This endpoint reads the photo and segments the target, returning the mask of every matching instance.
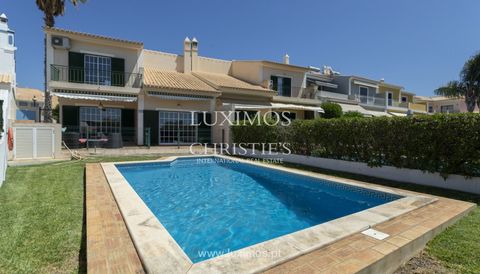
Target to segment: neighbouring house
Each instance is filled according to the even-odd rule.
[[[415,96],[414,98],[415,102],[425,104],[427,108],[428,113],[461,113],[468,112],[466,104],[463,98],[454,98],[442,96]],[[474,112],[476,113],[480,112],[478,106],[476,106]]]
[[[37,89],[27,88],[23,88],[17,87],[15,95],[16,109],[16,121],[25,120],[29,120],[39,122],[42,118],[41,111],[44,107],[45,97],[44,92]],[[58,99],[56,96],[52,96],[52,108],[55,108],[58,104]]]
[[[291,118],[306,119],[313,118],[323,111],[319,106],[322,102],[315,98],[311,99],[301,98],[306,88],[306,74],[309,68],[289,64],[288,56],[283,62],[261,61],[231,61],[204,57],[199,55],[199,44],[197,40],[186,38],[183,44],[183,55],[174,54],[144,49],[143,43],[55,28],[47,28],[47,65],[48,89],[57,97],[60,108],[60,122],[65,131],[63,140],[70,146],[77,147],[79,140],[106,140],[106,147],[116,147],[122,144],[142,145],[149,140],[151,145],[159,145],[230,142],[229,127],[227,123],[210,126],[218,117],[213,113],[220,111],[229,115],[230,110],[261,113],[285,111],[291,112]],[[197,112],[194,116],[191,111]]]
[[[331,67],[325,67],[321,73],[319,69],[314,69],[308,73],[307,79],[310,89],[310,96],[315,96],[321,100],[335,102],[340,104],[344,112],[351,111],[356,111],[368,116],[405,116],[409,113],[416,114],[422,114],[426,113],[426,106],[422,103],[414,103],[414,93],[405,91],[403,87],[385,82],[384,80],[374,80],[357,76],[346,76],[332,70]]]
[[[5,173],[7,168],[8,146],[8,131],[10,123],[15,118],[14,107],[14,101],[16,81],[15,58],[16,47],[14,41],[15,32],[8,27],[8,19],[5,14],[1,14],[0,17],[0,111],[1,115],[0,120],[1,125],[0,136],[0,187],[5,179]]]

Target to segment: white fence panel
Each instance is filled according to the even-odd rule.
[[[14,159],[26,159],[49,158],[55,158],[55,132],[54,128],[46,127],[14,127]]]
[[[15,159],[29,159],[34,158],[34,132],[33,128],[14,128],[14,155]]]

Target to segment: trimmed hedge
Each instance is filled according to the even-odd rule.
[[[321,104],[321,108],[325,111],[324,112],[321,116],[324,118],[329,119],[334,118],[338,118],[342,117],[343,113],[341,106],[339,104],[331,102],[325,102]]]
[[[290,126],[249,125],[232,127],[233,139],[234,143],[289,143],[289,147],[294,154],[307,155],[326,158],[360,162],[364,162],[373,167],[386,165],[402,168],[409,168],[432,172],[439,172],[445,177],[449,174],[461,174],[467,176],[480,176],[480,114],[465,113],[467,114],[440,114],[429,116],[425,115],[412,117],[392,117],[350,118],[303,120],[294,120]]]

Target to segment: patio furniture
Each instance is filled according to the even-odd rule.
[[[105,143],[105,147],[108,148],[121,148],[123,147],[122,134],[120,133],[110,133],[108,136],[108,142]]]

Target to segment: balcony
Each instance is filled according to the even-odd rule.
[[[427,112],[427,108],[425,104],[412,103],[408,103],[408,108],[414,110],[414,111]]]
[[[369,96],[356,96],[357,100],[361,104],[386,108],[397,109],[410,109],[414,111],[421,112],[426,112],[426,105],[422,104],[406,102],[400,102],[393,100],[388,100],[384,98],[381,98]]]
[[[385,98],[381,98],[370,96],[357,95],[356,97],[358,102],[361,104],[373,106],[384,107],[386,106],[386,100]],[[392,103],[394,103],[393,101]]]
[[[83,68],[63,66],[61,65],[51,65],[50,69],[50,80],[53,82],[68,83],[94,86],[98,89],[103,89],[107,91],[116,91],[110,87],[130,89],[137,89],[141,88],[142,82],[142,74],[138,73],[118,72],[114,71],[88,70]],[[58,84],[54,85],[55,88],[60,88]],[[65,84],[61,85],[61,87],[66,88]]]

